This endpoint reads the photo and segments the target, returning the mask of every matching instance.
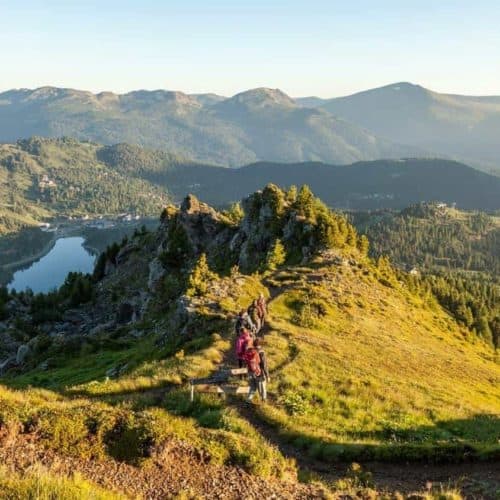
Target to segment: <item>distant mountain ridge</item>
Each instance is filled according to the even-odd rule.
[[[330,206],[343,209],[370,210],[381,208],[401,209],[411,204],[427,201],[439,201],[450,204],[456,203],[459,208],[492,211],[500,210],[500,178],[476,170],[469,166],[452,161],[437,159],[408,159],[404,160],[380,160],[368,162],[358,162],[348,166],[330,165],[319,162],[311,162],[287,164],[260,162],[237,169],[229,169],[202,165],[174,166],[166,171],[161,180],[174,197],[181,196],[188,191],[193,192],[206,201],[213,204],[228,203],[239,199],[269,183],[273,183],[283,187],[307,184]]]
[[[334,116],[326,110],[303,107],[280,90],[263,88],[249,90],[228,98],[210,94],[189,95],[182,92],[159,90],[151,91],[139,90],[120,95],[109,92],[93,93],[84,91],[51,87],[44,87],[34,90],[25,89],[8,91],[0,94],[0,142],[11,142],[32,136],[57,137],[65,136],[107,144],[124,142],[150,148],[170,151],[199,161],[226,166],[236,166],[262,160],[287,162],[302,161],[322,161],[340,164],[379,158],[395,158],[425,154],[417,148],[395,144]]]
[[[469,96],[437,93],[418,85],[402,82],[338,98],[324,100],[298,99],[299,103],[315,104],[316,108],[326,110],[337,116],[366,129],[378,136],[391,141],[434,152],[441,156],[458,159],[474,165],[500,171],[500,96]]]

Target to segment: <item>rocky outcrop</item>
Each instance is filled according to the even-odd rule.
[[[188,195],[181,205],[179,210],[172,209],[165,215],[160,231],[164,234],[160,244],[159,253],[171,244],[173,230],[180,225],[184,231],[194,256],[205,253],[211,261],[222,261],[227,264],[238,264],[243,270],[252,270],[258,267],[277,237],[282,237],[283,222],[282,217],[287,205],[282,191],[275,186],[269,184],[264,190],[253,194],[243,201],[243,207],[245,215],[239,225],[233,223],[223,214],[197,199],[194,195]],[[158,264],[153,261],[150,265],[150,285],[154,286],[156,276],[161,276]],[[293,235],[293,228],[289,228],[289,233]]]
[[[16,356],[16,364],[18,365],[22,365],[25,361],[30,352],[30,349],[28,345],[24,344],[20,346],[19,345]]]
[[[0,361],[0,375],[4,375],[6,371],[15,366],[16,366],[16,356],[9,356],[8,358],[2,361]]]
[[[156,256],[149,264],[148,288],[151,293],[155,291],[159,283],[165,274],[165,268]]]

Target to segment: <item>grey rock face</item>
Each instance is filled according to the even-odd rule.
[[[24,345],[19,346],[16,356],[16,363],[19,365],[23,364],[26,358],[30,352],[30,349],[28,345],[22,344]]]
[[[127,302],[122,302],[118,309],[116,319],[119,324],[123,324],[131,322],[133,320],[135,312],[135,307],[131,303]]]
[[[155,290],[159,282],[165,274],[165,270],[159,259],[155,257],[149,264],[148,288],[151,292]]]
[[[10,368],[16,365],[16,358],[15,356],[11,356],[6,359],[0,362],[0,375],[2,375]]]

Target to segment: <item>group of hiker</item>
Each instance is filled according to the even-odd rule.
[[[238,364],[240,368],[246,367],[248,371],[250,389],[248,394],[247,401],[251,402],[257,391],[263,401],[267,401],[267,383],[270,380],[266,355],[262,346],[262,334],[267,314],[267,305],[264,295],[261,293],[258,298],[253,301],[247,310],[241,310],[237,316],[235,328],[236,332],[236,356],[238,360]]]

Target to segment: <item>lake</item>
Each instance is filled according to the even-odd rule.
[[[52,249],[43,257],[37,261],[33,262],[28,268],[15,272],[12,280],[8,285],[9,290],[23,291],[30,287],[35,293],[46,292],[59,287],[64,283],[66,277],[69,272],[75,272],[92,273],[96,257],[83,247],[85,240],[83,237],[76,236],[74,237],[67,237],[58,239]]]

